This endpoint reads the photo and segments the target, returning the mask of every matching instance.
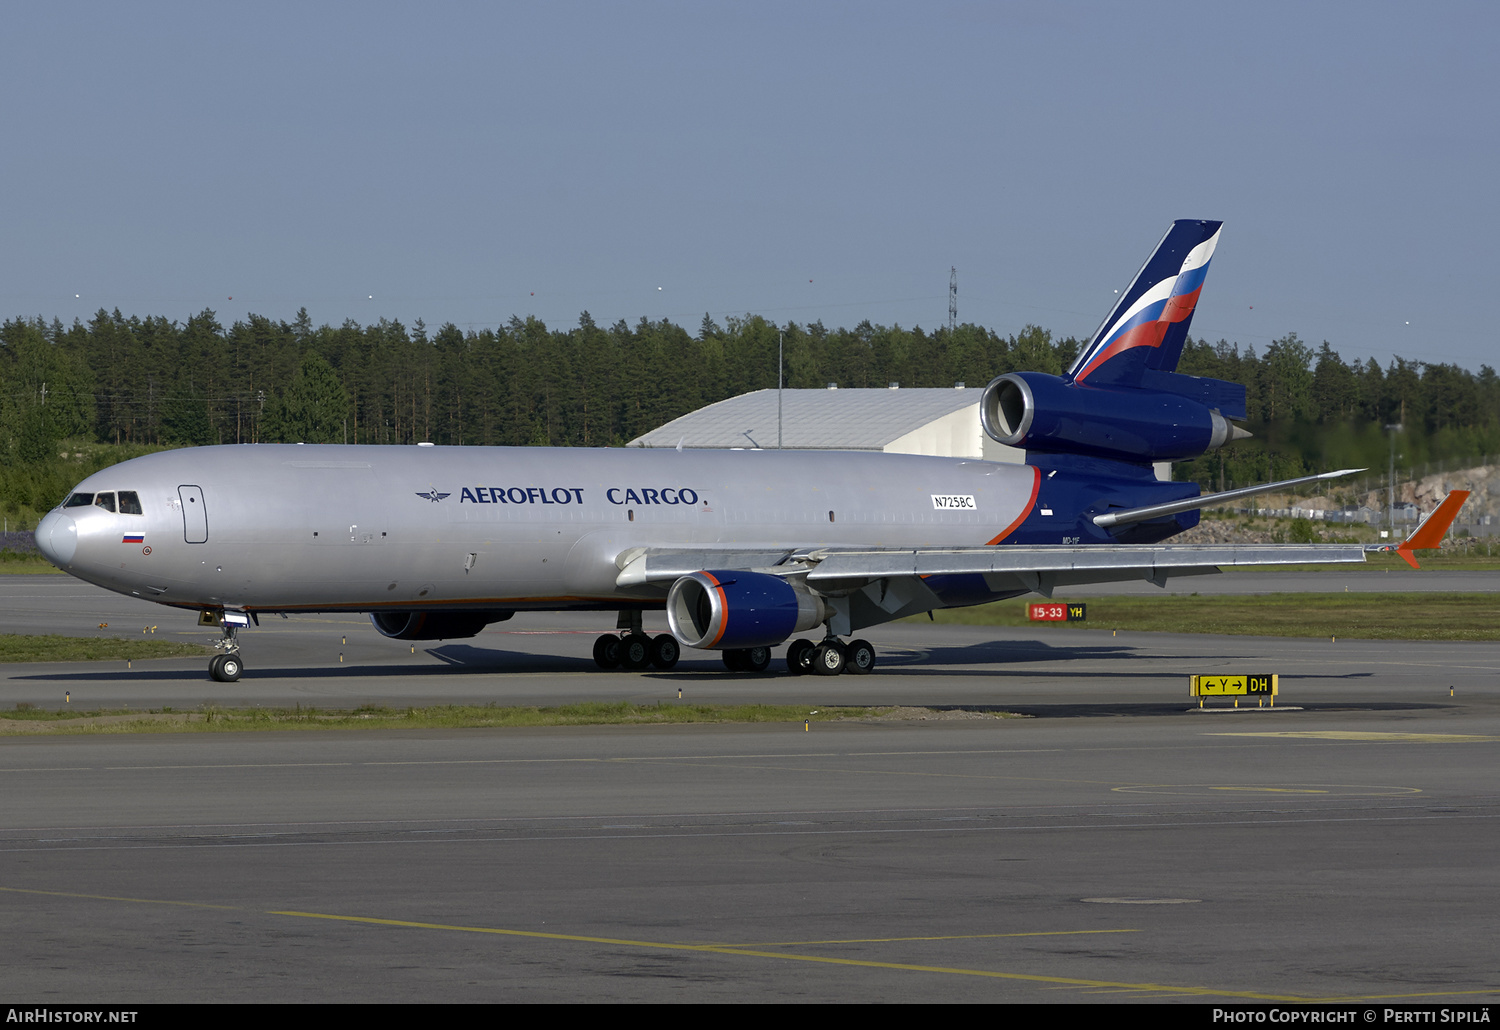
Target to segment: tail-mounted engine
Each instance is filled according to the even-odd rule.
[[[450,611],[446,612],[410,611],[387,611],[371,613],[372,623],[383,636],[403,640],[437,640],[473,637],[490,624],[511,618],[514,613],[508,610],[492,611]]]
[[[795,633],[813,628],[827,619],[829,612],[821,597],[780,577],[766,574],[740,571],[701,571],[677,579],[669,592],[666,606],[669,625],[675,637],[686,646],[704,649],[733,649],[777,645]]]
[[[1085,385],[1042,373],[1004,373],[987,386],[980,401],[981,420],[986,433],[997,441],[1032,452],[1075,454],[1138,463],[1181,460],[1194,457],[1251,434],[1229,422],[1220,411],[1187,394],[1188,383],[1205,393],[1215,387],[1236,387],[1232,384],[1177,375],[1158,374],[1163,385],[1185,381],[1182,392],[1139,387]]]

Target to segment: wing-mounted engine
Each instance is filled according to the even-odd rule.
[[[695,572],[677,579],[669,591],[666,608],[670,629],[681,643],[694,648],[724,650],[777,645],[797,633],[818,626],[829,617],[829,610],[823,598],[785,578],[758,572],[722,570]]]
[[[1243,386],[1168,373],[1158,373],[1141,386],[1093,386],[1042,373],[1023,372],[1000,375],[986,387],[980,402],[981,421],[987,434],[997,441],[1032,452],[1081,455],[1139,464],[1192,458],[1251,434],[1230,422],[1218,407],[1203,402],[1223,391],[1224,407],[1235,415],[1233,389],[1239,389],[1239,407],[1243,409]]]
[[[489,624],[510,619],[514,613],[508,610],[462,611],[440,612],[418,611],[393,611],[371,612],[371,620],[378,632],[389,638],[404,640],[434,640],[468,638],[477,635]]]

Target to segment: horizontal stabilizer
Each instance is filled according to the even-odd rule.
[[[1242,421],[1247,419],[1247,390],[1243,384],[1203,377],[1197,377],[1175,372],[1164,372],[1153,369],[1145,369],[1138,385],[1143,389],[1152,390],[1190,398],[1212,410],[1217,410],[1228,419]]]
[[[1334,471],[1316,475],[1204,495],[1177,501],[1108,513],[1094,517],[1094,524],[1103,528],[1142,521],[1229,502],[1243,498],[1290,488],[1298,485],[1345,476],[1366,470],[1360,469]]]

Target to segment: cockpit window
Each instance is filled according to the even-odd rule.
[[[104,509],[112,512],[116,510],[115,499],[115,494],[112,492],[101,492],[95,496],[95,505]]]
[[[74,493],[63,504],[63,508],[70,508],[88,506],[92,504],[94,497],[93,493]]]
[[[120,512],[125,514],[138,515],[144,514],[141,506],[137,492],[133,491],[120,491],[118,495]]]

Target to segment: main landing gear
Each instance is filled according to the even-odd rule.
[[[644,670],[650,666],[666,672],[676,666],[681,654],[679,642],[669,633],[653,637],[643,633],[640,611],[621,612],[616,633],[603,634],[594,642],[593,659],[600,669]],[[790,644],[786,653],[787,670],[793,675],[809,674],[831,676],[846,673],[863,675],[872,671],[876,663],[876,651],[868,641],[857,639],[844,644],[831,635],[818,643],[801,638]],[[731,672],[764,672],[770,667],[773,655],[770,646],[722,650],[723,665]]]
[[[788,648],[786,659],[789,672],[794,675],[810,674],[831,676],[845,673],[863,675],[872,671],[876,663],[876,652],[868,641],[857,639],[844,645],[832,636],[816,644],[806,639],[795,640]]]
[[[674,637],[669,634],[662,634],[653,638],[643,633],[630,633],[623,636],[616,634],[604,634],[595,641],[593,652],[594,661],[602,669],[612,669],[622,667],[628,670],[641,670],[651,666],[664,671],[673,668],[677,663],[680,656],[680,646]]]
[[[662,634],[652,637],[645,634],[642,627],[642,614],[638,609],[619,612],[616,634],[603,634],[594,642],[593,659],[601,669],[623,668],[629,670],[641,670],[650,666],[664,671],[672,669],[680,659],[680,643],[670,634]]]

